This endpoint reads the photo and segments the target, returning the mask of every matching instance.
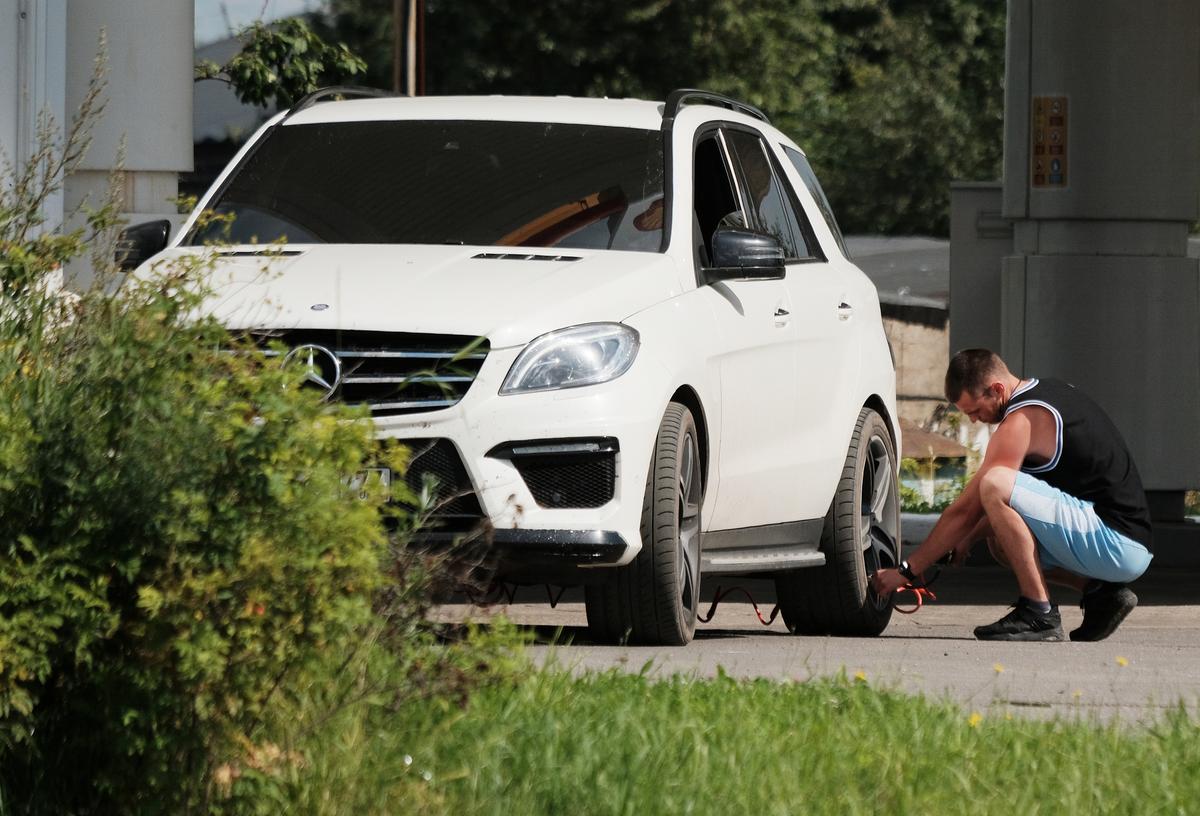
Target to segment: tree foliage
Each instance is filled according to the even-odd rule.
[[[344,43],[329,45],[311,30],[307,22],[297,17],[269,25],[255,22],[238,35],[244,47],[223,66],[211,61],[201,61],[196,67],[195,80],[215,79],[226,82],[233,87],[239,99],[245,103],[265,107],[273,102],[280,107],[286,107],[302,97],[326,85],[337,84],[364,71],[366,66],[362,59],[351,52]]]
[[[480,93],[602,95],[663,99],[675,87],[698,87],[731,94],[761,108],[807,150],[848,232],[947,234],[950,180],[997,178],[1001,162],[1005,6],[986,0],[635,0],[619,4],[590,0],[553,0],[532,4],[503,0],[428,0],[426,22],[427,93]],[[392,33],[390,0],[334,0],[328,13],[314,24],[325,36],[344,41],[367,61],[366,82],[383,88],[391,85]]]

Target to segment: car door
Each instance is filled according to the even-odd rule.
[[[796,260],[789,261],[787,281],[797,326],[797,374],[800,385],[793,417],[800,471],[794,500],[803,518],[816,518],[825,514],[845,460],[849,435],[862,404],[856,389],[859,376],[863,320],[869,318],[867,303],[863,302],[861,281],[852,272],[851,264],[833,245],[823,249],[815,235],[811,219],[822,217],[823,212],[789,158],[792,150],[781,154],[769,141],[760,143],[780,184],[784,206],[790,210],[798,241]]]
[[[794,413],[798,390],[796,372],[796,323],[788,286],[785,280],[730,280],[704,286],[701,293],[712,309],[720,350],[714,361],[719,369],[722,406],[718,458],[719,486],[706,508],[706,530],[724,530],[781,522],[795,518],[790,499],[797,474]],[[698,266],[709,265],[713,233],[721,224],[757,228],[757,215],[746,191],[738,162],[731,154],[726,131],[717,129],[701,133],[696,143],[694,169],[694,230]]]
[[[786,175],[779,157],[762,134],[754,130],[729,128],[726,133],[727,144],[740,170],[755,230],[775,236],[784,247],[787,259],[784,282],[790,304],[796,385],[784,431],[779,434],[780,457],[788,457],[791,476],[786,502],[792,519],[818,518],[824,515],[845,455],[844,429],[848,407],[844,401],[855,378],[858,354],[853,337],[853,298],[838,267],[830,262],[815,238],[808,217]]]

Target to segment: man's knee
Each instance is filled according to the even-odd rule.
[[[1011,468],[1001,467],[993,467],[981,476],[980,491],[980,499],[986,509],[1008,504],[1015,484],[1017,471]]]

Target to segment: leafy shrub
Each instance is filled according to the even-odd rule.
[[[166,809],[203,798],[200,784],[215,757],[240,750],[283,682],[321,650],[351,639],[371,620],[385,542],[378,501],[361,501],[345,482],[371,452],[370,427],[343,410],[330,410],[297,388],[296,377],[244,344],[230,354],[228,334],[213,321],[190,317],[201,295],[186,289],[186,268],[128,286],[115,299],[89,292],[64,310],[35,290],[5,304],[32,317],[0,323],[0,534],[6,565],[0,577],[0,739],[6,787],[18,792],[62,782],[61,772],[93,783],[101,800],[119,795],[125,808],[142,801]],[[125,781],[140,777],[144,783],[131,800]]]
[[[461,667],[463,658],[444,651],[426,660],[415,645],[430,640],[421,618],[429,603],[427,578],[438,569],[387,539],[382,496],[361,497],[346,481],[370,455],[402,470],[404,449],[378,450],[364,414],[322,404],[299,388],[298,375],[202,316],[204,262],[176,260],[106,296],[102,286],[77,296],[61,293],[50,283],[63,263],[91,249],[102,267],[111,254],[114,200],[89,214],[87,231],[44,231],[40,206],[86,152],[86,132],[100,110],[98,71],[79,118],[59,141],[53,123],[43,118],[38,155],[0,184],[0,813],[170,813],[242,810],[262,812],[267,783],[292,780],[311,760],[265,739],[303,699],[329,707],[344,705],[355,665],[387,666],[396,676],[372,675],[371,691],[397,700]]]
[[[917,490],[902,484],[899,487],[902,511],[914,513],[941,513],[960,495],[967,482],[967,476],[959,476],[946,483],[940,484],[935,488],[932,500],[927,500],[923,494]],[[922,461],[907,457],[901,461],[901,472],[918,476],[925,474],[931,479],[934,471],[933,459]]]

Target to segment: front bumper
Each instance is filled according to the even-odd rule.
[[[467,394],[457,405],[443,410],[376,419],[376,433],[380,439],[422,440],[413,447],[447,439],[459,456],[481,519],[485,537],[490,536],[499,570],[509,578],[534,580],[539,574],[627,565],[641,548],[640,523],[645,484],[656,434],[670,393],[664,391],[665,373],[649,359],[640,359],[624,376],[605,384],[556,391],[500,396],[497,392],[520,348],[492,350]],[[575,478],[587,456],[579,452],[586,447],[588,456],[610,456],[611,480],[587,489],[556,491],[530,476],[538,469],[529,465],[557,455],[564,468],[559,478]],[[418,538],[445,541],[465,532],[461,527],[423,531]]]

